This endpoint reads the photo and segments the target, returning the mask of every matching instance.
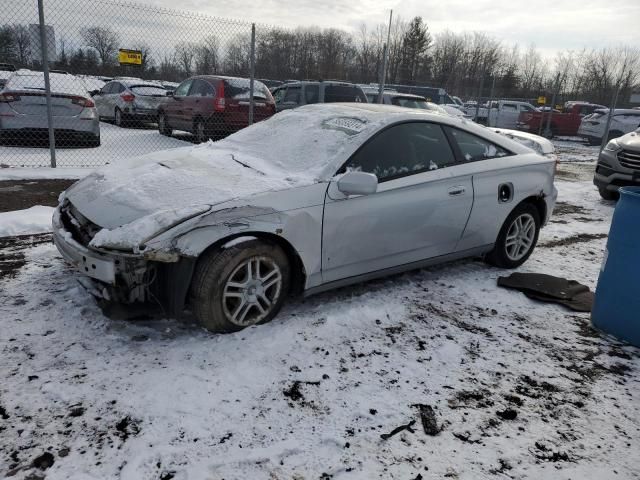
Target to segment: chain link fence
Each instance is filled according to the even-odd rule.
[[[74,0],[42,0],[40,16],[37,2],[13,0],[4,3],[0,31],[0,166],[97,166],[115,162],[119,159],[186,145],[222,136],[275,113],[271,95],[264,83],[252,80],[253,24],[112,0],[85,2]],[[260,26],[260,32],[269,28]]]

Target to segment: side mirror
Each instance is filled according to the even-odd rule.
[[[89,90],[89,94],[92,98],[93,97],[100,94],[100,90],[91,90],[90,92]]]
[[[369,173],[357,171],[351,171],[344,174],[337,182],[338,191],[346,195],[367,195],[375,193],[377,191],[378,179],[376,175]]]
[[[167,91],[165,95],[169,97],[173,97],[174,96],[174,92],[172,91]]]

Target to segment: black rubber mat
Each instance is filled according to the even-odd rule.
[[[544,274],[532,273],[514,273],[507,277],[498,277],[498,284],[499,286],[520,291],[530,298],[541,301],[561,304],[575,311],[584,312],[590,312],[593,304],[593,294],[587,286],[583,285],[576,281]]]

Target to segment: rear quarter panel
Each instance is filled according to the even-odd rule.
[[[472,210],[463,235],[456,250],[463,250],[486,245],[493,245],[506,218],[515,207],[528,197],[544,197],[547,203],[547,218],[555,201],[556,192],[553,183],[555,167],[555,161],[532,153],[475,162],[469,165],[472,175],[474,198]],[[500,185],[506,183],[513,184],[513,198],[507,202],[498,202],[498,190]],[[540,221],[545,223],[546,218]]]

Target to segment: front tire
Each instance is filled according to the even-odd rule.
[[[529,203],[522,203],[513,210],[505,221],[500,231],[493,249],[486,257],[487,262],[497,267],[510,269],[518,267],[524,263],[532,253],[538,240],[541,222],[537,208],[533,205]]]
[[[609,201],[614,201],[618,199],[618,192],[611,191],[609,190],[605,187],[599,187],[598,189],[600,195],[602,199]]]
[[[223,333],[238,331],[248,326],[265,323],[271,320],[280,309],[289,290],[290,280],[290,267],[286,254],[279,246],[252,240],[231,247],[206,253],[197,263],[191,287],[191,305],[194,313],[200,324],[212,332]]]

